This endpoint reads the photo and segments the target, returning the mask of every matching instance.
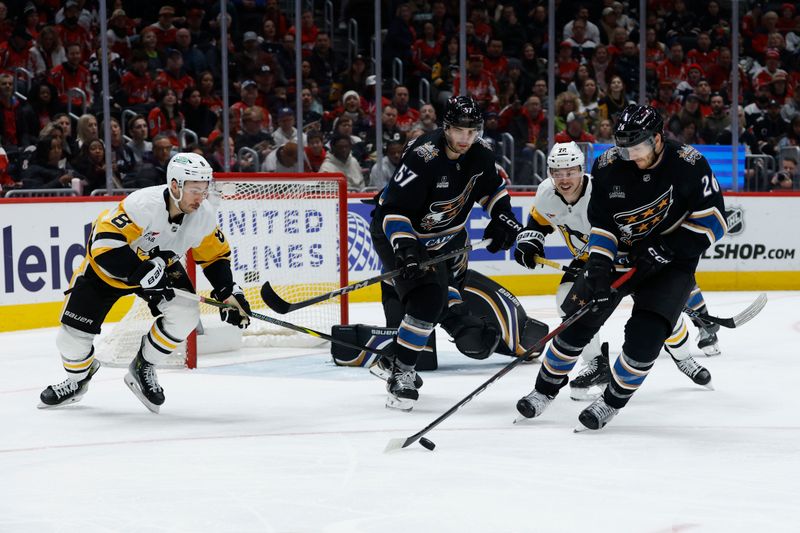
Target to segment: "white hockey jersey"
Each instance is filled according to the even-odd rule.
[[[538,187],[530,215],[536,229],[545,233],[549,233],[554,229],[560,233],[573,256],[584,259],[588,258],[588,242],[591,226],[588,220],[588,204],[591,196],[592,184],[591,175],[585,174],[586,185],[582,195],[574,205],[568,204],[555,188],[553,181],[549,179],[544,180]]]
[[[103,212],[95,221],[87,252],[88,261],[95,273],[104,281],[113,287],[128,288],[127,277],[139,262],[169,251],[180,258],[191,248],[195,261],[204,267],[220,259],[229,259],[230,247],[224,235],[217,225],[216,206],[209,200],[204,201],[196,212],[182,215],[178,220],[170,221],[168,209],[169,195],[167,185],[146,188],[136,191],[121,201],[115,209]]]

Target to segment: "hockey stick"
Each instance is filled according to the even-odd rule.
[[[746,308],[735,316],[728,318],[717,317],[703,313],[685,306],[682,311],[691,318],[696,318],[702,321],[717,324],[732,329],[743,325],[759,314],[767,302],[767,295],[762,293]],[[536,255],[535,262],[538,264],[544,265],[570,273],[577,274],[578,269],[568,267],[551,260]]]
[[[478,387],[423,429],[408,438],[396,438],[389,441],[384,451],[385,453],[407,447],[418,440],[427,449],[432,450],[435,445],[429,439],[422,439],[425,435],[453,414],[460,408],[485,390],[493,383],[511,371],[533,353],[544,348],[543,347],[553,338],[585,315],[594,305],[596,301],[592,300],[578,309],[575,313],[566,319],[557,327],[548,334],[540,339],[536,344],[492,376]],[[635,267],[612,283],[611,288],[616,289],[628,280],[635,271]]]
[[[339,339],[327,334],[312,329],[287,322],[258,313],[251,311],[250,316],[269,323],[318,338],[353,349],[383,356],[393,357],[393,354],[384,350],[376,348],[371,348],[347,342]],[[178,289],[173,289],[176,296],[202,303],[218,308],[228,308],[239,309],[237,306]]]
[[[394,278],[400,274],[400,268],[368,279],[342,287],[333,291],[299,302],[291,303],[284,300],[275,292],[267,280],[261,288],[261,297],[270,308],[280,314],[286,314],[292,311],[304,308],[354,291],[376,283]],[[490,243],[492,239],[486,239],[420,263],[420,267],[431,266],[474,250],[483,248]]]

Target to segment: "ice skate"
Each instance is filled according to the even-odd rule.
[[[413,367],[404,364],[396,360],[392,368],[392,372],[387,382],[387,387],[388,395],[385,407],[405,411],[410,411],[413,407],[419,396],[416,385],[416,373]]]
[[[692,356],[682,360],[678,360],[673,357],[672,358],[679,370],[691,379],[695,383],[705,387],[710,390],[714,390],[711,384],[711,376],[709,371],[704,367],[696,362]]]
[[[515,423],[526,418],[534,418],[540,416],[550,404],[554,400],[555,396],[551,396],[541,393],[534,389],[531,393],[525,396],[518,401],[516,405],[517,411],[523,416],[516,419]]]
[[[578,418],[580,422],[573,431],[580,432],[587,430],[597,430],[601,429],[616,416],[619,410],[606,404],[605,399],[601,396],[581,412]]]
[[[140,350],[129,366],[129,370],[124,379],[125,383],[141,402],[153,413],[159,413],[160,407],[165,401],[163,390],[158,383],[154,365],[145,360]]]
[[[719,324],[713,324],[707,327],[702,327],[698,329],[698,339],[697,344],[707,357],[711,357],[720,355],[721,351],[718,344],[718,339],[716,333],[719,329]]]
[[[386,382],[392,374],[392,358],[385,356],[380,356],[369,368],[370,373]],[[415,386],[418,390],[423,386],[423,379],[417,374],[415,377]]]
[[[88,386],[92,377],[99,369],[101,365],[97,360],[93,360],[86,377],[79,381],[69,378],[58,384],[49,386],[40,394],[40,403],[37,408],[44,409],[62,406],[77,402],[81,400],[88,390]]]
[[[603,391],[610,379],[609,356],[609,352],[608,343],[603,343],[601,347],[601,354],[593,358],[570,383],[570,398],[577,401],[595,400]]]

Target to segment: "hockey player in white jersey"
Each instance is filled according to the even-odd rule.
[[[515,258],[519,264],[532,269],[539,265],[534,261],[537,256],[544,257],[544,236],[556,230],[561,235],[574,258],[570,266],[577,270],[583,267],[588,256],[586,248],[591,228],[588,218],[588,206],[592,185],[591,176],[585,172],[585,156],[575,142],[554,144],[547,160],[550,179],[545,180],[539,185],[526,229],[519,234],[516,241]],[[607,342],[601,345],[598,333],[581,352],[586,366],[570,383],[570,397],[575,400],[590,400],[598,396],[610,378]],[[697,363],[689,353],[688,330],[682,316],[675,325],[672,335],[665,341],[665,348],[681,371],[699,385],[709,386],[711,377],[707,369]],[[556,294],[557,311],[564,318],[562,306],[575,281],[575,273],[564,273]],[[699,288],[695,287],[689,302],[694,300],[703,301]]]
[[[250,308],[240,287],[234,283],[230,262],[230,246],[217,223],[216,206],[207,199],[211,191],[212,169],[202,156],[192,153],[174,155],[167,167],[167,185],[148,187],[134,192],[120,202],[116,208],[104,212],[95,220],[87,245],[87,255],[73,277],[62,309],[61,324],[55,341],[68,379],[47,387],[40,395],[40,408],[56,407],[79,401],[87,391],[89,382],[101,365],[94,358],[93,341],[113,304],[121,297],[133,293],[147,300],[155,318],[151,328],[145,335],[124,379],[127,386],[150,411],[158,413],[165,397],[154,367],[177,348],[198,324],[199,312],[197,302],[175,297],[174,288],[195,292],[191,282],[179,259],[189,248],[214,289],[211,296],[236,307],[221,310],[222,319],[241,328],[248,327]]]

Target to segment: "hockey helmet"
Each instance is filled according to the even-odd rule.
[[[616,146],[620,148],[627,148],[638,145],[653,138],[656,133],[663,135],[664,120],[658,110],[651,106],[647,105],[642,105],[630,104],[625,107],[620,115],[614,131],[614,138]]]
[[[550,171],[557,169],[563,169],[575,167],[579,167],[582,175],[585,170],[585,157],[578,145],[573,141],[565,143],[555,143],[547,158],[547,164]]]
[[[182,187],[185,181],[203,181],[210,182],[214,176],[210,165],[203,156],[192,152],[180,153],[172,157],[167,166],[167,181],[171,183],[172,179],[178,182],[179,187]]]
[[[476,102],[469,96],[452,96],[447,102],[443,118],[443,122],[446,127],[454,127],[482,129],[483,123],[483,116]]]

